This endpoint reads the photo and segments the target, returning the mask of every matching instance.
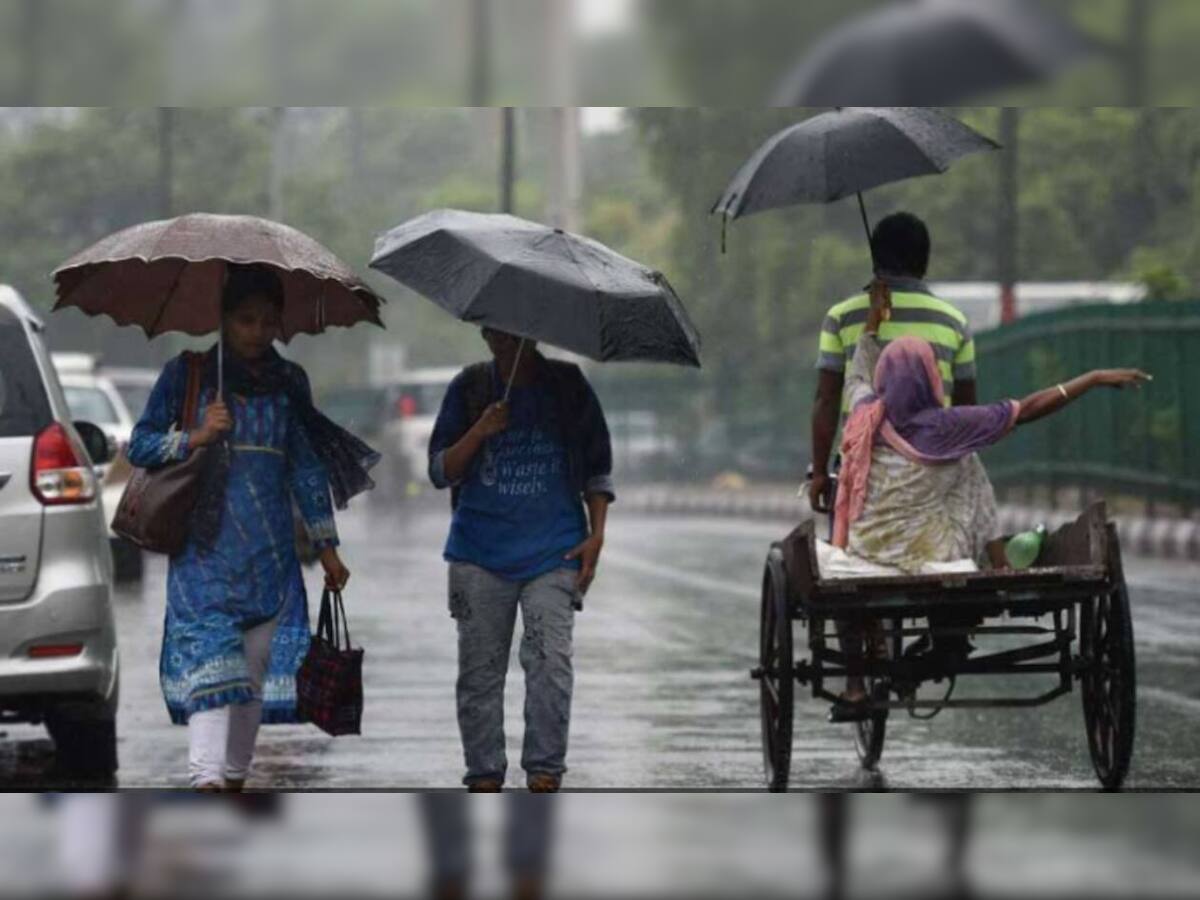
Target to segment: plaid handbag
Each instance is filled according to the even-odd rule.
[[[341,592],[326,588],[323,592],[317,628],[306,656],[298,672],[296,681],[299,720],[313,723],[332,736],[359,734],[363,707],[362,670],[364,650],[352,648]],[[339,643],[339,638],[344,638],[344,645]]]

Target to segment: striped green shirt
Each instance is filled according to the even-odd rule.
[[[955,381],[970,381],[976,379],[975,346],[965,315],[951,304],[932,295],[921,281],[905,279],[894,281],[891,318],[881,325],[879,334],[882,345],[903,336],[914,336],[927,341],[933,346],[943,380],[946,405],[950,405]],[[818,369],[841,373],[845,371],[868,317],[870,302],[869,295],[862,293],[833,306],[825,319],[820,336]],[[843,411],[847,412],[847,398],[843,394]]]

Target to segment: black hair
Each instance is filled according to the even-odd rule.
[[[875,267],[878,272],[920,278],[924,278],[928,269],[931,250],[931,241],[927,226],[916,216],[907,212],[900,212],[885,217],[876,225],[871,237],[871,245]]]
[[[228,263],[227,268],[227,275],[222,294],[221,307],[222,313],[227,315],[233,312],[250,296],[264,296],[281,312],[284,304],[284,290],[278,274],[275,270],[265,265]]]

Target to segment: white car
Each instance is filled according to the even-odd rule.
[[[95,468],[107,462],[111,445],[98,426],[73,418],[40,335],[44,326],[14,290],[0,284],[0,721],[45,723],[56,745],[57,766],[66,775],[111,780],[117,768],[116,723],[119,659],[112,608],[112,561]]]
[[[135,424],[144,411],[153,388],[159,376],[159,372],[155,369],[135,367],[116,367],[104,365],[98,369],[97,373],[115,388]]]
[[[102,488],[102,501],[110,526],[131,471],[124,455],[137,419],[129,408],[116,381],[97,366],[95,356],[77,353],[53,353],[51,357],[73,419],[94,423],[105,432],[113,446],[112,462],[96,468]],[[138,580],[142,573],[142,554],[139,548],[109,531],[117,582]]]

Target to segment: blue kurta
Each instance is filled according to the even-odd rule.
[[[191,713],[253,699],[243,647],[244,630],[279,616],[263,691],[263,723],[297,722],[295,676],[310,643],[306,591],[294,543],[293,500],[317,549],[338,545],[326,469],[313,449],[285,393],[250,397],[226,396],[234,424],[231,440],[232,455],[219,534],[213,549],[202,552],[191,539],[183,551],[170,559],[160,680],[172,722],[184,725]],[[131,439],[127,455],[134,465],[149,468],[185,458],[189,452],[187,434],[176,428],[186,389],[187,367],[182,355],[166,363]],[[307,377],[300,367],[288,362],[288,375],[309,392]],[[216,393],[211,387],[201,391],[199,421]]]

